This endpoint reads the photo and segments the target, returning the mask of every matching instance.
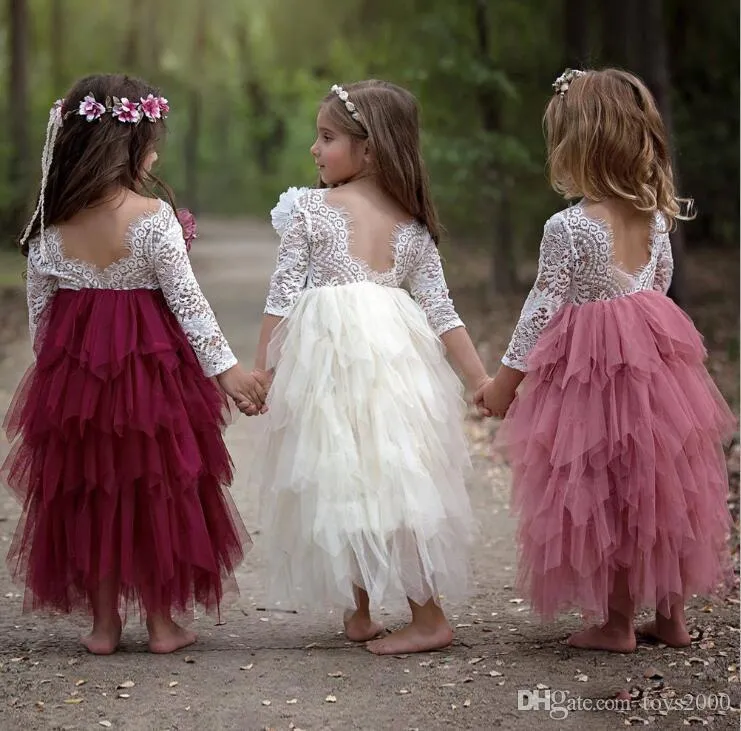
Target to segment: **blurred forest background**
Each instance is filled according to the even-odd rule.
[[[425,152],[442,215],[454,245],[485,251],[490,257],[489,288],[501,295],[517,287],[519,264],[536,250],[543,221],[562,204],[549,190],[545,177],[541,117],[553,80],[564,67],[622,66],[640,74],[654,90],[673,134],[680,191],[695,198],[700,216],[675,236],[679,259],[684,249],[711,248],[737,253],[739,237],[739,4],[734,0],[719,0],[699,6],[689,0],[295,0],[4,0],[0,22],[0,108],[5,121],[0,139],[0,238],[10,243],[27,215],[37,186],[40,153],[48,108],[79,76],[99,71],[126,71],[159,85],[172,104],[160,171],[179,195],[179,202],[200,213],[265,216],[282,188],[314,181],[314,167],[307,149],[313,140],[316,106],[330,85],[376,76],[408,86],[419,98],[423,111]]]
[[[160,155],[162,176],[174,187],[180,203],[203,215],[266,218],[278,195],[286,186],[312,184],[316,173],[308,149],[314,139],[317,104],[331,85],[372,77],[386,78],[412,89],[422,103],[425,154],[447,235],[442,247],[455,299],[476,341],[492,366],[505,347],[532,276],[544,220],[564,205],[546,184],[541,117],[555,78],[565,67],[622,66],[642,76],[655,94],[671,134],[679,193],[696,199],[698,219],[680,225],[673,238],[677,274],[670,294],[688,311],[707,339],[710,370],[734,409],[739,400],[739,0],[716,0],[699,5],[691,0],[211,0],[0,0],[0,112],[4,120],[0,137],[0,288],[22,282],[12,245],[31,209],[38,183],[41,150],[49,107],[78,77],[95,72],[130,72],[158,85],[171,102],[168,139]],[[732,488],[730,502],[738,528],[739,439],[728,451]],[[1,312],[21,312],[2,305]]]

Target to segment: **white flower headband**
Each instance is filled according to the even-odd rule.
[[[559,96],[563,96],[567,92],[572,81],[576,78],[585,75],[585,71],[567,68],[555,81],[552,86],[554,90]]]
[[[331,87],[331,92],[335,93],[344,104],[351,117],[362,125],[362,119],[354,103],[349,100],[349,96],[342,86],[336,84]]]
[[[84,117],[89,122],[97,121],[104,113],[109,112],[118,122],[136,124],[146,119],[153,123],[166,118],[169,111],[169,105],[166,98],[150,94],[138,102],[134,102],[124,97],[106,98],[105,104],[99,103],[91,92],[80,103],[76,114]],[[42,175],[39,198],[36,208],[20,240],[21,247],[27,241],[36,219],[40,217],[40,246],[43,255],[45,230],[44,219],[45,191],[51,166],[55,141],[59,130],[63,125],[64,119],[76,113],[72,110],[64,112],[64,99],[58,99],[50,110],[41,162]]]

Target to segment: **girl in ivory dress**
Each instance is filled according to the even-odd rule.
[[[319,170],[322,189],[289,189],[273,212],[274,225],[281,237],[277,266],[270,284],[256,367],[275,371],[252,472],[261,489],[261,510],[272,599],[345,610],[345,634],[353,641],[370,641],[384,630],[371,618],[370,607],[397,598],[407,597],[413,618],[406,628],[367,644],[377,654],[424,651],[449,645],[453,634],[440,605],[441,595],[452,601],[466,594],[467,556],[474,525],[463,476],[470,461],[463,429],[463,387],[444,356],[446,350],[472,390],[486,382],[486,372],[449,296],[437,248],[440,231],[420,151],[417,103],[408,91],[384,81],[363,81],[344,88],[335,85],[321,103],[317,120],[317,138],[311,150]]]
[[[182,226],[171,205],[147,194],[156,179],[150,172],[169,109],[166,99],[145,82],[121,75],[99,75],[83,78],[50,110],[38,206],[20,244],[28,258],[27,285],[30,332],[36,360],[17,392],[3,424],[14,446],[2,467],[1,476],[24,502],[24,513],[7,557],[14,577],[26,579],[26,609],[91,610],[94,627],[82,642],[92,653],[107,654],[117,650],[122,630],[121,610],[131,604],[145,613],[151,652],[170,652],[193,642],[196,635],[175,622],[171,613],[191,613],[195,602],[217,611],[226,587],[236,590],[233,572],[250,540],[228,494],[233,469],[222,435],[224,398],[212,378],[242,407],[265,396],[258,376],[246,374],[237,363],[191,270]]]
[[[712,589],[727,575],[728,485],[722,442],[736,422],[705,368],[702,339],[690,320],[666,295],[673,274],[669,232],[681,209],[675,194],[666,133],[651,94],[638,78],[621,70],[568,71],[557,80],[545,116],[552,185],[558,191],[581,202],[553,216],[545,225],[538,275],[497,375],[476,397],[496,415],[507,415],[496,440],[508,453],[514,471],[513,506],[519,513],[520,582],[535,610],[547,618],[574,607],[604,622],[572,635],[568,642],[575,647],[630,652],[636,647],[633,614],[642,604],[656,609],[655,619],[637,632],[675,647],[690,644],[683,611],[687,595]]]

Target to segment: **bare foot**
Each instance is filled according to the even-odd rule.
[[[367,613],[356,611],[354,612],[350,611],[345,614],[344,619],[345,634],[348,639],[354,642],[364,642],[372,639],[383,633],[385,628],[381,623],[373,621]]]
[[[114,653],[118,648],[122,631],[122,626],[120,618],[116,617],[112,622],[102,623],[95,623],[91,632],[87,635],[81,638],[81,642],[90,653],[98,655],[108,655]]]
[[[154,627],[148,627],[149,633],[149,642],[148,644],[150,652],[158,654],[164,654],[171,653],[194,643],[198,636],[193,632],[184,628],[170,620],[168,623]]]
[[[413,622],[402,629],[392,633],[386,637],[368,642],[365,647],[371,652],[378,655],[417,653],[445,648],[452,643],[453,633],[447,622],[430,627],[424,627]]]
[[[628,632],[615,630],[606,626],[595,626],[573,634],[568,639],[568,644],[574,648],[600,650],[623,653],[630,653],[636,650],[636,639],[632,630]]]
[[[642,624],[635,630],[639,638],[663,643],[670,647],[679,648],[691,645],[691,638],[685,626],[669,621],[656,620]]]

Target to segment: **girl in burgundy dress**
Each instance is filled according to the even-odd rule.
[[[150,651],[170,652],[193,642],[196,636],[173,621],[172,612],[191,612],[194,601],[217,610],[227,581],[236,590],[232,574],[250,540],[224,488],[232,482],[232,464],[222,437],[224,399],[211,377],[238,403],[260,403],[265,391],[258,375],[246,374],[237,363],[193,275],[180,222],[170,204],[145,194],[156,179],[150,173],[168,110],[167,100],[145,82],[123,76],[101,75],[84,78],[50,111],[37,209],[22,238],[22,251],[28,256],[27,287],[30,328],[36,361],[19,388],[4,423],[9,440],[17,439],[1,470],[5,482],[24,501],[24,514],[7,558],[13,574],[27,582],[25,609],[92,609],[93,629],[82,643],[95,654],[115,652],[121,636],[121,611],[133,602],[146,614]]]

